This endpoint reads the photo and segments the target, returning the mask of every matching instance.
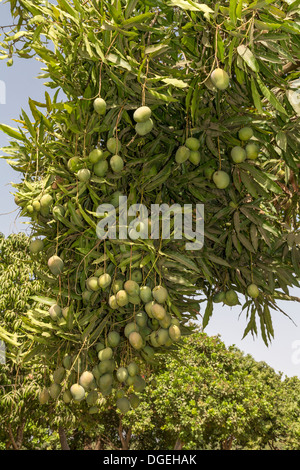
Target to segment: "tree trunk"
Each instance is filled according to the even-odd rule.
[[[58,431],[61,445],[61,449],[64,450],[70,450],[70,448],[68,444],[66,434],[64,428],[61,426],[60,426]]]
[[[19,449],[14,438],[11,427],[11,424],[8,424],[8,430],[10,439],[10,443],[8,444],[12,444],[13,449],[15,450],[19,450]]]
[[[95,443],[95,449],[93,450],[103,450],[102,442],[101,438],[98,438]]]

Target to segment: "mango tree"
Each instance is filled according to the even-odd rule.
[[[40,295],[38,308],[31,308],[22,327],[24,332],[30,331],[37,343],[34,351],[45,363],[54,357],[56,364],[40,396],[41,404],[62,398],[65,403],[76,402],[91,414],[98,413],[99,391],[103,399],[113,393],[120,411],[124,414],[138,403],[137,395],[145,388],[156,353],[174,354],[182,336],[193,331],[188,321],[197,319],[201,301],[208,302],[203,317],[203,327],[207,326],[215,302],[222,302],[225,307],[240,304],[240,299],[245,296],[242,308],[249,322],[244,333],[257,333],[258,320],[265,343],[274,335],[270,310],[279,309],[277,299],[294,300],[288,289],[299,285],[298,177],[299,173],[299,107],[295,88],[299,74],[299,3],[275,2],[277,6],[231,0],[223,5],[213,1],[208,5],[187,0],[153,1],[58,1],[56,5],[38,0],[9,0],[16,25],[4,34],[1,57],[11,66],[14,56],[25,58],[36,57],[43,65],[40,76],[51,91],[45,91],[45,102],[29,101],[32,117],[21,111],[18,129],[5,125],[0,128],[14,139],[4,150],[12,167],[22,175],[22,182],[15,185],[15,200],[21,215],[30,218],[32,230],[32,256],[40,259],[49,270],[44,279],[51,292],[51,296]],[[178,234],[175,216],[171,218],[170,237],[154,237],[155,229],[143,212],[141,204],[148,209],[153,205],[186,206],[193,230]],[[204,204],[205,243],[192,245],[199,216],[196,204]],[[127,206],[137,210],[124,221]],[[147,367],[142,378],[141,365],[145,363]],[[110,230],[103,236],[104,226]]]

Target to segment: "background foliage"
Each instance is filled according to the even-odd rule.
[[[14,342],[20,341],[25,334],[35,343],[26,360],[42,353],[44,366],[49,368],[49,375],[59,365],[66,351],[83,355],[85,364],[91,369],[97,359],[93,347],[98,340],[107,340],[107,332],[116,329],[120,332],[140,307],[131,306],[115,313],[109,304],[110,292],[96,293],[86,303],[83,296],[88,277],[105,272],[129,280],[133,269],[142,270],[143,283],[152,287],[162,283],[168,290],[167,310],[180,320],[182,334],[188,334],[187,321],[197,319],[200,302],[193,297],[200,293],[207,304],[203,317],[204,328],[212,314],[216,293],[232,290],[247,297],[242,308],[249,320],[244,334],[259,332],[257,324],[267,345],[274,334],[271,316],[271,309],[279,309],[276,299],[298,300],[289,295],[289,287],[299,286],[299,151],[299,108],[294,87],[299,75],[299,2],[246,2],[231,0],[223,5],[213,2],[208,5],[184,0],[161,2],[131,0],[110,2],[91,0],[85,3],[58,1],[56,6],[47,2],[10,0],[16,26],[4,33],[1,58],[12,66],[14,55],[25,58],[36,57],[44,65],[40,76],[50,89],[57,90],[52,98],[46,90],[44,103],[29,99],[32,117],[21,110],[17,127],[0,126],[14,140],[4,150],[12,167],[22,175],[22,183],[14,185],[21,215],[31,216],[33,237],[43,237],[42,267],[35,275],[46,284],[34,298],[18,327],[18,335],[7,336]],[[96,208],[102,202],[115,202],[120,193],[128,195],[128,203],[203,203],[205,207],[205,245],[201,251],[185,251],[185,240],[98,241],[95,231],[97,221]],[[242,418],[233,419],[237,406],[242,415],[247,407],[243,401],[240,405],[222,403],[218,429],[210,428],[211,447],[233,435],[243,443],[245,430]],[[88,156],[97,145],[105,152],[110,137],[118,138],[124,167],[119,174],[109,167],[103,176],[97,176]],[[259,159],[234,165],[230,156],[231,147],[242,145],[237,132],[246,125],[251,127],[260,150]],[[201,159],[198,166],[188,161],[178,165],[175,158],[176,151],[191,135],[199,139]],[[154,127],[146,136],[137,136],[133,116],[134,109],[145,104],[151,108]],[[211,73],[217,66],[227,71],[231,85],[224,91],[217,90],[210,80]],[[133,358],[145,361],[144,354],[134,352],[125,340],[115,357],[119,366]],[[57,253],[64,262],[64,273],[57,278],[46,271],[47,259]],[[48,308],[54,302],[70,309],[67,320],[56,323],[49,318]],[[211,178],[211,171],[222,170],[230,174],[230,185],[224,190],[218,189]],[[205,395],[195,409],[201,414],[202,431],[209,422]],[[262,399],[258,412],[260,422],[272,421],[272,411]],[[106,115],[101,117],[93,110],[93,100],[100,96],[106,100]],[[51,195],[51,205],[45,210],[33,210],[33,201],[39,202],[45,194]],[[90,169],[91,179],[82,183],[77,176],[78,168]],[[247,288],[252,282],[259,287],[260,295],[256,300],[248,296]],[[166,418],[163,430],[175,432],[176,424]],[[185,420],[179,431],[179,440],[185,442]],[[176,353],[177,345],[163,346],[162,351]],[[184,416],[191,416],[194,404],[184,407]],[[65,411],[67,423],[74,422],[74,415]],[[72,157],[77,157],[75,170],[70,163]],[[151,380],[151,368],[147,366],[145,374]],[[146,358],[153,367],[160,361]],[[236,396],[227,383],[229,397]],[[59,90],[65,95],[59,102]],[[256,402],[255,392],[250,401]],[[272,434],[268,442],[276,440]]]

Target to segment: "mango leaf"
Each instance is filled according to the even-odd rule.
[[[158,100],[160,101],[167,102],[176,102],[179,101],[175,98],[169,95],[160,93],[152,88],[148,88],[148,90],[147,91]]]
[[[86,212],[78,202],[78,204],[79,210],[82,216],[89,225],[94,229],[96,229],[97,224],[88,216]]]
[[[237,19],[241,19],[242,15],[243,1],[244,0],[238,0],[237,6],[236,9],[236,13]]]
[[[255,308],[252,308],[251,313],[250,319],[244,331],[242,339],[243,339],[247,336],[250,331],[253,331],[257,333],[256,320],[256,313]]]
[[[129,71],[131,71],[131,67],[130,64],[119,56],[115,54],[111,53],[110,52],[106,58],[107,62],[110,62],[114,64],[115,66],[120,67]]]
[[[144,23],[145,20],[153,17],[155,13],[153,12],[149,12],[145,13],[135,16],[132,17],[123,21],[122,26],[132,26],[132,24],[140,23]]]
[[[277,194],[282,194],[282,190],[277,183],[272,180],[268,174],[268,173],[262,171],[258,169],[252,165],[246,162],[244,162],[240,164],[241,168],[250,172],[254,179],[255,180],[265,188]]]
[[[20,346],[20,342],[19,344],[16,339],[16,335],[13,335],[8,332],[2,327],[0,325],[0,339],[5,342],[15,347],[16,347]]]
[[[70,17],[75,18],[73,19],[79,20],[79,15],[78,11],[70,5],[70,3],[65,0],[57,0],[57,2],[61,9],[64,10],[69,13]]]
[[[145,49],[145,54],[152,54],[154,55],[163,52],[167,51],[169,48],[170,47],[166,44],[161,43],[161,44],[147,46]]]
[[[237,19],[236,12],[237,4],[237,0],[230,0],[229,7],[229,14],[231,22],[235,25],[236,25]]]
[[[281,131],[280,130],[276,136],[276,142],[279,147],[285,152],[286,152],[287,148],[287,136],[285,132]]]
[[[177,253],[166,252],[163,254],[169,258],[173,259],[181,264],[182,264],[193,271],[198,272],[199,272],[199,268],[197,266],[188,256]]]
[[[109,320],[110,316],[111,315],[106,315],[100,323],[91,334],[90,337],[90,341],[96,341],[97,339],[101,334]]]

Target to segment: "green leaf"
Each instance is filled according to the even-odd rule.
[[[287,136],[285,132],[281,131],[280,130],[276,136],[276,142],[279,147],[280,147],[285,153],[287,149]]]
[[[218,58],[222,61],[224,61],[225,46],[224,45],[222,38],[218,32],[217,39],[217,50]]]
[[[128,0],[127,3],[127,5],[125,11],[125,18],[129,18],[134,10],[139,0]]]
[[[20,345],[16,339],[16,335],[13,335],[8,332],[2,327],[0,325],[0,339],[5,342],[15,347],[21,346]]]
[[[89,217],[80,204],[81,203],[78,203],[78,207],[81,214],[85,220],[92,228],[96,230],[97,224]]]
[[[241,171],[240,174],[242,182],[251,196],[255,197],[253,198],[258,198],[258,194],[254,184],[253,183],[253,182],[249,176],[246,172]]]
[[[264,304],[263,313],[265,324],[267,328],[268,333],[273,337],[274,337],[274,330],[271,315],[270,310],[267,304]]]
[[[252,210],[245,205],[240,207],[240,210],[245,216],[247,218],[252,222],[257,225],[262,226],[265,221],[263,217],[259,215],[253,210]]]
[[[252,331],[256,332],[257,330],[255,316],[255,312],[256,314],[254,307],[251,312],[251,316],[249,321],[244,331],[242,339],[243,339],[247,336],[250,331]]]
[[[111,315],[106,315],[97,327],[91,334],[90,337],[90,341],[96,341],[101,334],[109,320],[110,316]]]
[[[213,283],[213,278],[214,278],[213,274],[208,267],[203,258],[199,257],[197,260],[197,261],[200,266],[202,270],[203,274],[207,280],[212,286]]]
[[[5,124],[0,124],[0,130],[1,130],[6,134],[15,139],[24,141],[25,140],[24,136],[20,133],[19,134],[18,130],[12,127]]]
[[[237,4],[237,0],[230,0],[229,7],[229,14],[231,22],[235,25],[236,25],[237,19],[236,12]]]
[[[177,253],[165,252],[164,255],[176,261],[177,261],[193,271],[198,272],[199,272],[199,268],[197,266],[190,258],[185,255],[184,255]]]
[[[110,62],[114,64],[115,66],[131,71],[131,67],[130,64],[119,56],[115,54],[111,53],[110,52],[106,58],[107,62]]]
[[[153,12],[148,12],[146,13],[145,13],[135,16],[132,17],[123,21],[122,26],[128,26],[128,25],[132,26],[132,24],[139,23],[143,23],[146,19],[151,18],[153,17],[155,13]]]
[[[245,170],[250,172],[254,179],[255,180],[265,188],[277,194],[282,194],[282,190],[278,184],[272,180],[268,174],[268,173],[264,172],[250,164],[246,162],[240,163],[240,167]]]
[[[215,12],[207,5],[205,4],[199,4],[190,0],[189,1],[181,0],[169,0],[169,5],[172,6],[178,7],[188,11],[201,11],[206,14],[213,13]]]
[[[69,13],[70,16],[74,19],[79,20],[79,15],[77,11],[70,5],[70,3],[65,0],[57,0],[57,2],[60,8],[65,11]],[[77,20],[77,24],[79,24]]]
[[[185,88],[189,85],[188,84],[181,80],[176,79],[172,78],[165,78],[161,80],[168,85],[172,85],[179,88]]]
[[[281,104],[276,97],[273,92],[268,89],[262,81],[258,74],[256,77],[256,79],[258,84],[263,94],[267,99],[274,107],[275,109],[285,115],[287,115],[287,113],[283,106]]]
[[[152,54],[153,56],[162,52],[162,51],[166,51],[171,47],[168,45],[163,43],[159,43],[161,44],[147,46],[145,49],[145,54]]]
[[[31,135],[35,140],[36,137],[36,131],[35,131],[33,126],[28,116],[22,108],[22,115],[27,129]]]
[[[30,298],[36,302],[37,302],[44,305],[51,306],[57,303],[56,302],[56,301],[57,300],[46,297],[40,296],[32,296],[28,298]]]
[[[208,259],[214,263],[230,268],[231,268],[231,265],[225,260],[224,259],[217,256],[213,254],[209,253],[210,254],[207,254]]]
[[[264,113],[261,100],[260,95],[257,89],[254,77],[251,76],[251,89],[253,101],[259,113],[262,114]]]
[[[82,333],[81,338],[83,342],[89,335],[90,335],[94,328],[96,323],[99,318],[99,314],[98,312],[92,316],[89,320],[88,325]]]
[[[86,49],[88,53],[91,58],[95,58],[95,55],[93,51],[90,43],[86,35],[84,33],[83,38],[84,42],[86,47]]]
[[[243,0],[238,0],[238,2],[236,10],[236,15],[239,20],[240,18],[241,20],[242,16]]]
[[[160,101],[167,102],[177,102],[179,101],[175,98],[169,95],[163,94],[158,92],[152,88],[148,88],[147,91],[158,100]]]
[[[246,236],[244,236],[241,232],[237,232],[237,236],[242,245],[248,250],[253,253],[255,253],[255,250],[251,243]]]

